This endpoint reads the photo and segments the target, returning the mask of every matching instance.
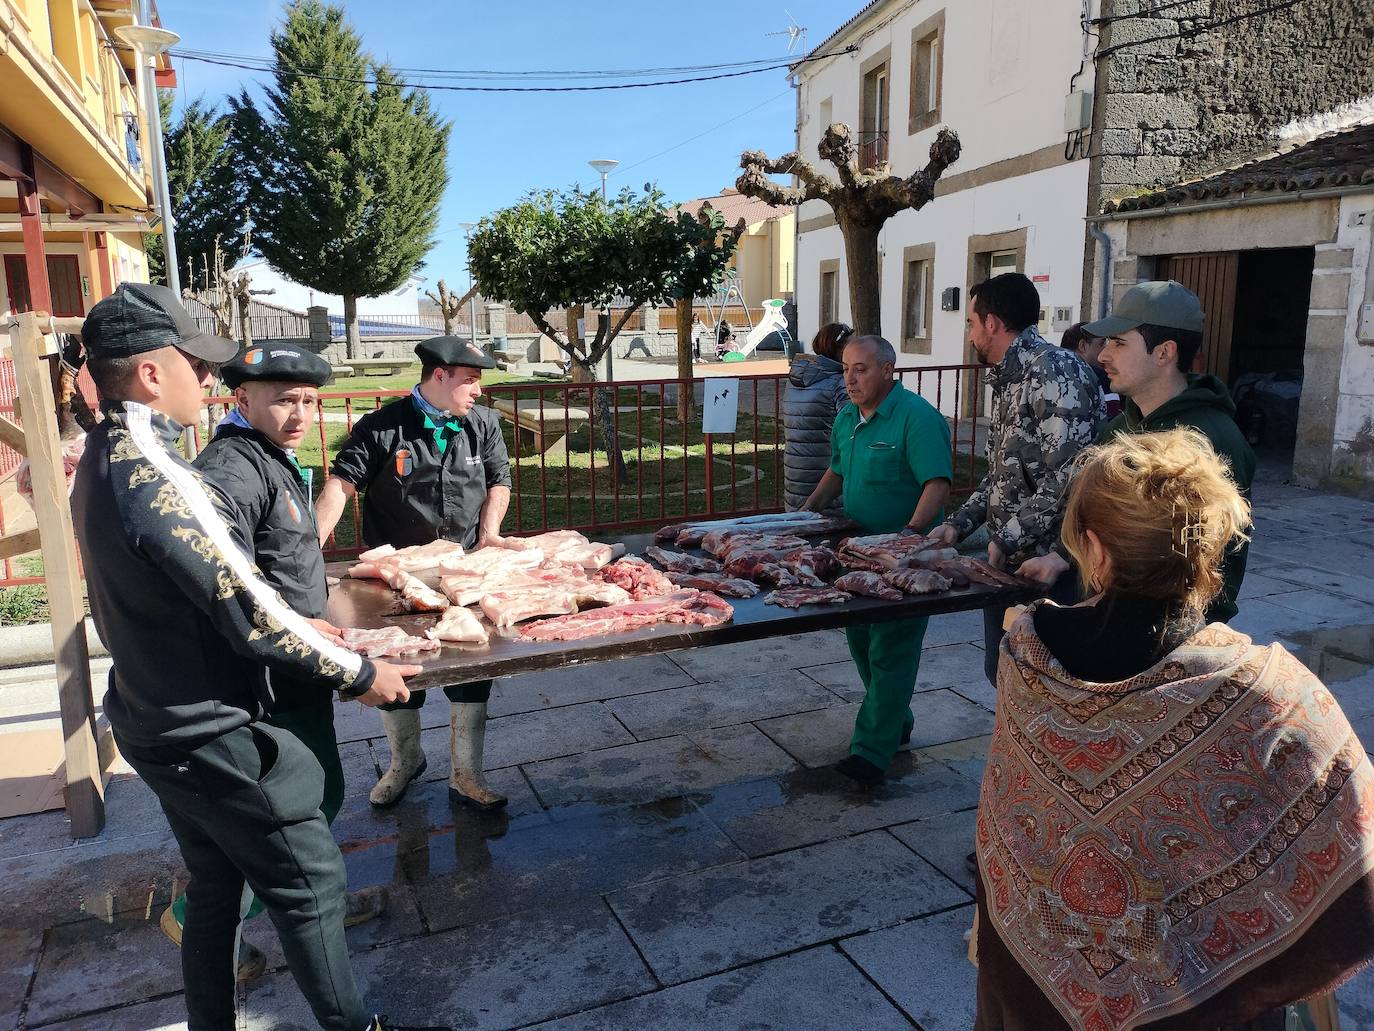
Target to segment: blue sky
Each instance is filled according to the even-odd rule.
[[[437,242],[421,273],[431,281],[466,282],[463,231],[457,226],[515,202],[530,189],[600,183],[586,161],[604,157],[621,160],[607,188],[655,182],[672,200],[713,194],[735,180],[741,150],[759,147],[774,155],[792,149],[796,100],[782,69],[713,82],[595,93],[529,94],[431,93],[437,108],[453,125],[449,149],[449,186],[443,201]],[[808,30],[807,45],[812,48],[863,5],[860,0],[700,0],[690,3],[616,0],[576,5],[546,0],[502,0],[480,3],[431,0],[368,0],[343,5],[369,51],[399,67],[519,70],[665,67],[787,57],[787,37],[766,35],[786,29],[790,14]],[[270,54],[269,35],[285,7],[279,0],[226,3],[201,0],[157,0],[163,24],[182,35],[182,48],[262,56]],[[267,76],[176,58],[180,102],[202,95],[212,103]]]

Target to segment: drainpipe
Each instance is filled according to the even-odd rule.
[[[1099,295],[1099,309],[1095,318],[1100,319],[1106,317],[1109,312],[1112,260],[1112,242],[1110,236],[1106,233],[1094,222],[1088,222],[1089,232],[1102,247],[1102,263],[1100,272]]]

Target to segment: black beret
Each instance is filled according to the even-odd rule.
[[[302,348],[269,344],[254,346],[220,367],[220,376],[228,387],[235,388],[248,381],[267,381],[324,386],[333,372],[330,363],[318,355]]]
[[[496,369],[496,361],[469,341],[449,336],[440,336],[424,340],[416,344],[414,349],[422,364],[429,366],[462,366],[480,369]]]

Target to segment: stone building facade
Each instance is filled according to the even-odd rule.
[[[1191,179],[1278,148],[1284,128],[1374,97],[1374,4],[1367,0],[1307,0],[1291,5],[1275,0],[1197,0],[1181,4],[1161,4],[1154,0],[1103,0],[1093,128],[1095,155],[1089,175],[1089,214],[1096,214],[1107,200]],[[1135,17],[1138,11],[1168,8],[1152,17]]]
[[[1135,0],[1102,0],[1088,189],[1083,310],[1101,311],[1138,280],[1176,278],[1200,293],[1208,318],[1201,370],[1217,374],[1243,399],[1247,384],[1266,377],[1296,398],[1296,415],[1284,418],[1287,434],[1275,444],[1262,415],[1248,429],[1291,467],[1298,482],[1359,487],[1374,482],[1374,281],[1370,274],[1374,210],[1374,4],[1367,0],[1200,0],[1178,4]]]

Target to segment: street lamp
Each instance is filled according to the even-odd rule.
[[[164,53],[181,40],[177,33],[150,24],[149,0],[139,0],[139,18],[144,24],[121,26],[114,28],[115,36],[134,49],[139,57],[138,65],[148,122],[155,196],[161,212],[167,284],[175,294],[180,297],[179,269],[174,237],[174,223],[166,170],[161,119],[153,71],[157,55]]]
[[[588,163],[601,177],[601,193],[604,207],[607,200],[607,179],[610,172],[618,166],[619,161],[614,159],[594,159]],[[606,352],[606,377],[607,383],[613,381],[613,346],[608,345]],[[604,308],[603,313],[603,323],[609,325],[609,308]]]

